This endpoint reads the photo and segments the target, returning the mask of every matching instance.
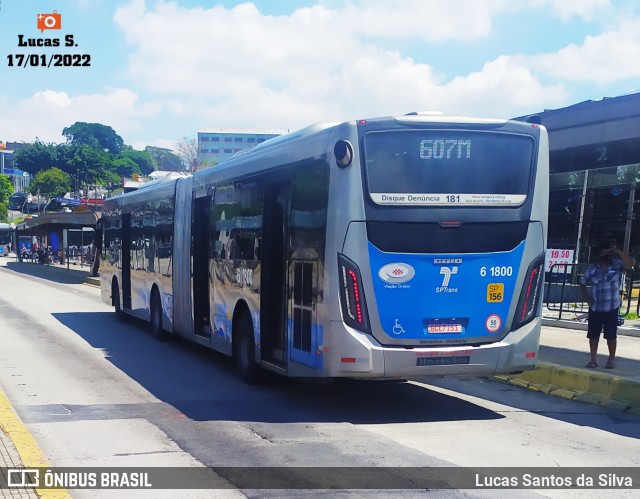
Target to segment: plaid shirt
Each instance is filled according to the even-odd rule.
[[[591,264],[581,278],[581,284],[591,286],[591,294],[594,300],[589,309],[595,312],[607,312],[619,308],[621,304],[620,291],[620,287],[623,275],[624,267],[622,260],[615,256],[607,269],[603,271],[598,264]]]

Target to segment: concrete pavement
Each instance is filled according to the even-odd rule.
[[[512,376],[494,376],[494,380],[569,399],[603,406],[640,415],[640,320],[619,328],[616,369],[604,369],[607,357],[606,341],[601,340],[598,361],[599,367],[591,369],[585,367],[589,359],[589,349],[584,324],[546,320],[542,330],[538,366],[535,370]],[[4,474],[7,468],[37,466],[47,466],[45,457],[40,453],[34,440],[23,425],[0,387],[0,491],[3,497],[38,497],[68,497],[65,491],[35,491],[31,489],[12,489],[8,492],[4,486],[7,478]],[[90,277],[88,268],[81,269],[16,262],[14,258],[0,257],[1,272],[13,271],[36,277],[62,283],[83,283],[93,285],[100,283]]]

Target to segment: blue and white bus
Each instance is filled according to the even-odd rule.
[[[228,161],[185,178],[168,180],[104,202],[101,274],[103,299],[121,313],[145,319],[158,336],[177,335],[235,357],[244,378],[254,380],[261,368],[296,377],[402,378],[427,375],[487,375],[532,369],[536,363],[540,331],[548,203],[548,142],[546,130],[536,123],[414,114],[402,116],[317,125],[267,141]]]

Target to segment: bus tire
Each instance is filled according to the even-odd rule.
[[[111,289],[112,297],[112,305],[114,306],[116,317],[117,315],[118,320],[122,321],[126,321],[127,315],[123,311],[121,307],[118,281],[114,278],[112,282],[112,291]]]
[[[255,344],[253,326],[250,314],[245,311],[239,316],[234,337],[237,342],[237,346],[235,350],[236,364],[243,380],[249,384],[255,384],[258,379],[259,366],[255,363]]]
[[[162,321],[163,312],[162,309],[162,304],[158,290],[154,288],[151,295],[150,308],[150,325],[152,334],[160,341],[164,341],[166,338],[166,334],[163,328]]]

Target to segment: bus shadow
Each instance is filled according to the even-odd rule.
[[[502,415],[469,402],[410,383],[391,382],[355,381],[330,383],[287,379],[265,372],[257,386],[246,385],[239,377],[232,359],[195,344],[179,339],[162,342],[154,338],[143,323],[132,319],[125,323],[118,321],[113,313],[99,313],[67,313],[53,314],[56,319],[81,337],[93,347],[104,351],[108,360],[160,400],[172,406],[190,419],[198,421],[245,421],[271,423],[312,422],[349,422],[355,424],[370,424],[502,419]]]

